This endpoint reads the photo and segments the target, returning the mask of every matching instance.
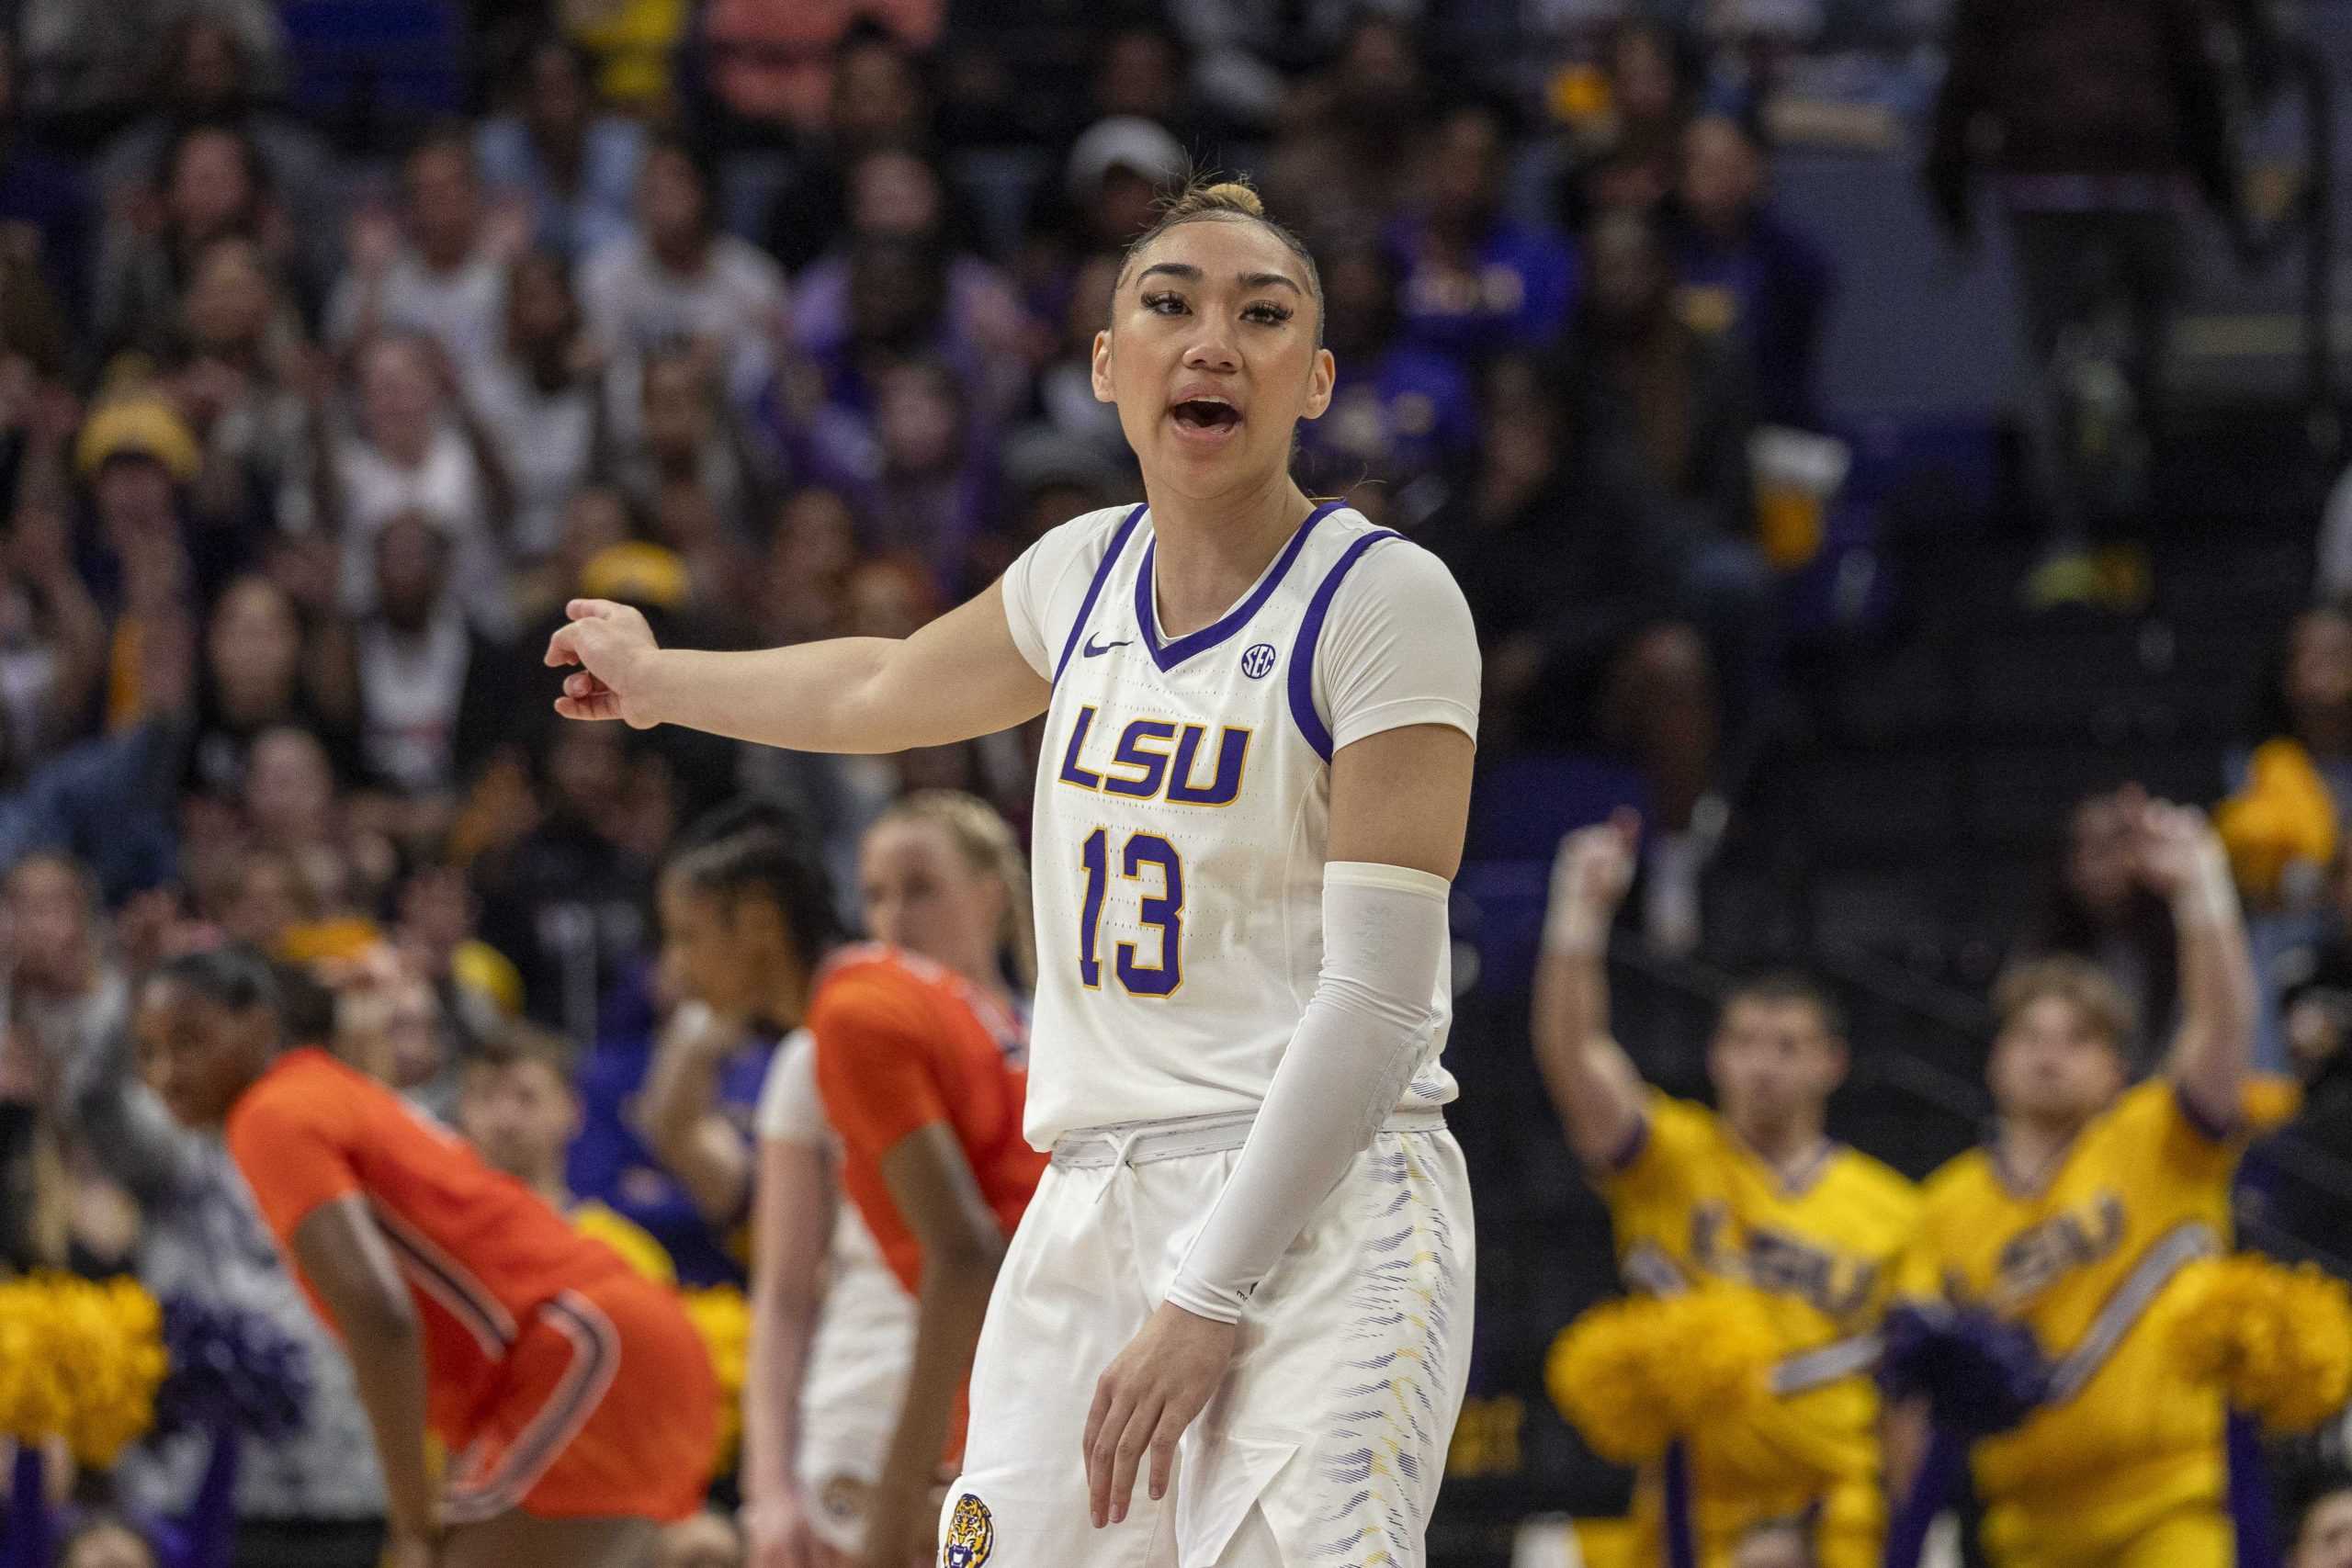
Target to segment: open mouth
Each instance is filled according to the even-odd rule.
[[[1208,399],[1194,399],[1178,402],[1171,406],[1171,415],[1182,428],[1196,431],[1217,431],[1238,426],[1241,417],[1238,411],[1229,404]]]

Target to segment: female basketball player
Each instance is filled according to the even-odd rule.
[[[745,1395],[748,1458],[743,1472],[753,1568],[819,1568],[865,1551],[869,1519],[910,1517],[909,1499],[879,1492],[900,1410],[953,1404],[956,1388],[908,1391],[916,1332],[916,1303],[891,1272],[856,1207],[833,1201],[838,1157],[816,1081],[815,1039],[803,1030],[779,1048],[760,1103],[759,1183],[755,1209],[752,1367]],[[861,895],[867,928],[876,940],[933,959],[994,1000],[1010,1018],[1018,1000],[1007,979],[1026,987],[1035,977],[1025,862],[1005,821],[978,798],[950,792],[923,792],[899,802],[868,830],[860,852]],[[910,1512],[926,1538],[934,1527],[919,1496]],[[986,1287],[965,1310],[977,1321]]]
[[[1015,1056],[1021,1021],[999,997],[926,958],[877,945],[832,947],[831,903],[814,841],[785,812],[750,801],[698,824],[665,870],[660,891],[667,963],[689,994],[724,1016],[799,1027],[797,1075],[838,1143],[840,1181],[896,1301],[847,1303],[853,1314],[878,1305],[882,1321],[854,1323],[888,1339],[890,1316],[904,1324],[903,1400],[889,1380],[860,1376],[825,1403],[850,1402],[878,1462],[845,1478],[871,1495],[846,1494],[835,1530],[852,1553],[899,1565],[929,1552],[933,1491],[943,1454],[960,1449],[962,1393],[997,1266],[1045,1163],[1019,1139],[1025,1080]],[[758,1249],[761,1314],[779,1323],[801,1317],[783,1298],[810,1283],[800,1269],[819,1241],[821,1211],[805,1203],[763,1216],[775,1247]],[[765,1412],[750,1457],[753,1489],[763,1501],[788,1499],[796,1435]],[[771,1335],[757,1345],[754,1383],[797,1381],[805,1346]],[[886,917],[916,931],[937,923],[927,908]],[[714,1140],[736,1135],[714,1106],[698,1135]],[[763,1533],[792,1537],[789,1517],[762,1517]],[[854,1450],[858,1432],[820,1434]],[[885,884],[876,890],[895,903],[901,890]],[[855,1364],[861,1347],[838,1352]]]
[[[704,1348],[673,1292],[642,1280],[612,1249],[579,1235],[550,1205],[377,1082],[315,1048],[283,1049],[277,981],[251,952],[223,948],[166,962],[143,985],[136,1026],[148,1077],[175,1116],[188,1126],[219,1127],[266,1220],[321,1314],[342,1337],[377,1443],[393,1532],[390,1568],[628,1568],[650,1544],[656,1524],[685,1517],[700,1506],[716,1444],[717,1388]],[[450,1476],[437,1493],[429,1481],[427,1427],[452,1455]]]
[[[947,1562],[1276,1564],[1338,1553],[1416,1565],[1464,1380],[1471,1281],[1470,1206],[1460,1156],[1439,1110],[1455,1092],[1438,1060],[1448,1021],[1446,897],[1466,820],[1479,679],[1474,634],[1461,594],[1431,556],[1343,510],[1309,502],[1286,471],[1296,423],[1324,411],[1333,380],[1313,261],[1241,186],[1188,188],[1125,257],[1092,372],[1141,462],[1148,503],[1055,528],[984,593],[906,639],[838,639],[748,654],[661,649],[633,609],[576,601],[545,660],[570,667],[557,710],[574,718],[677,724],[798,750],[884,752],[962,739],[1047,715],[1034,829],[1040,965],[1026,1134],[1055,1157],[1001,1270],[973,1372],[971,1436],[944,1523]]]

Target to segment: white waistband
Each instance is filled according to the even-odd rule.
[[[1051,1152],[1052,1164],[1072,1168],[1095,1168],[1147,1163],[1239,1149],[1254,1123],[1254,1112],[1155,1122],[1132,1122],[1072,1131],[1058,1137]],[[1445,1130],[1443,1111],[1433,1109],[1395,1111],[1381,1125],[1384,1133],[1423,1134]]]

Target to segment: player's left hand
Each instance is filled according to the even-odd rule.
[[[1082,1438],[1090,1488],[1090,1517],[1095,1529],[1125,1520],[1142,1454],[1149,1451],[1148,1495],[1156,1502],[1166,1495],[1179,1437],[1199,1415],[1225,1376],[1237,1347],[1238,1329],[1164,1302],[1100,1377]]]

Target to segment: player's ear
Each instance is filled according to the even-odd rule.
[[[1091,388],[1097,400],[1103,403],[1114,403],[1116,400],[1112,376],[1112,338],[1108,328],[1096,333],[1091,361]]]
[[[1303,412],[1304,417],[1310,420],[1319,418],[1330,404],[1336,379],[1336,362],[1331,353],[1326,348],[1317,348],[1310,369],[1308,394]]]
[[[1845,1083],[1850,1070],[1851,1054],[1848,1042],[1838,1036],[1832,1036],[1825,1043],[1827,1055],[1826,1074],[1826,1087],[1833,1091]]]

